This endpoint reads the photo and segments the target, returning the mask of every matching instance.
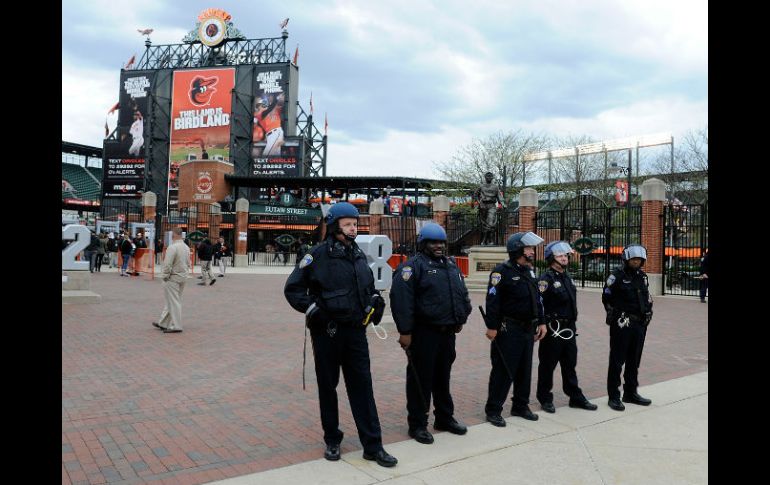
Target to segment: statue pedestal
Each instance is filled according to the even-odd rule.
[[[62,303],[101,303],[101,295],[90,290],[91,274],[89,271],[82,271],[66,270],[62,272]]]
[[[481,246],[477,245],[470,248],[469,257],[469,274],[466,280],[466,285],[470,291],[486,291],[489,275],[495,266],[503,262],[508,259],[508,255],[505,246]]]

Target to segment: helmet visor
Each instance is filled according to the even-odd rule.
[[[527,232],[521,239],[520,241],[523,246],[536,246],[544,242],[544,240],[532,232]]]
[[[567,242],[561,241],[551,246],[551,253],[555,256],[568,255],[575,252]]]
[[[647,254],[645,248],[641,246],[635,245],[624,249],[623,253],[625,258],[625,260],[629,260],[633,258],[641,258],[645,260],[647,259]]]

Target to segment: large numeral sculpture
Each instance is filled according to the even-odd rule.
[[[62,240],[76,240],[62,250],[62,270],[89,270],[89,261],[75,261],[76,256],[90,244],[90,230],[85,226],[77,224],[69,224],[62,228]]]
[[[361,235],[356,237],[356,242],[366,255],[375,280],[375,288],[379,290],[385,290],[390,288],[392,281],[392,268],[388,265],[388,260],[392,254],[392,242],[386,235]]]

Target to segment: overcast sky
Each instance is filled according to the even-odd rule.
[[[209,7],[222,8],[231,14],[233,24],[248,38],[279,37],[279,23],[289,16],[287,50],[290,57],[299,43],[299,101],[307,112],[312,90],[317,126],[323,131],[323,114],[328,111],[329,137],[327,175],[394,175],[437,178],[433,163],[448,160],[458,147],[497,131],[522,130],[559,136],[587,134],[597,140],[664,132],[679,137],[689,130],[703,128],[708,124],[707,0],[573,0],[492,0],[284,1],[278,2],[133,0],[123,6],[103,0],[64,0],[62,23],[62,140],[101,147],[106,113],[118,100],[120,69],[135,52],[139,57],[145,48],[138,28],[153,28],[152,44],[177,44],[195,25],[198,13]]]

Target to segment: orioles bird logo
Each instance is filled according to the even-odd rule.
[[[218,81],[218,77],[205,78],[197,75],[192,81],[189,96],[192,103],[198,106],[204,106],[210,103],[212,95],[216,92],[216,88],[214,88]]]

